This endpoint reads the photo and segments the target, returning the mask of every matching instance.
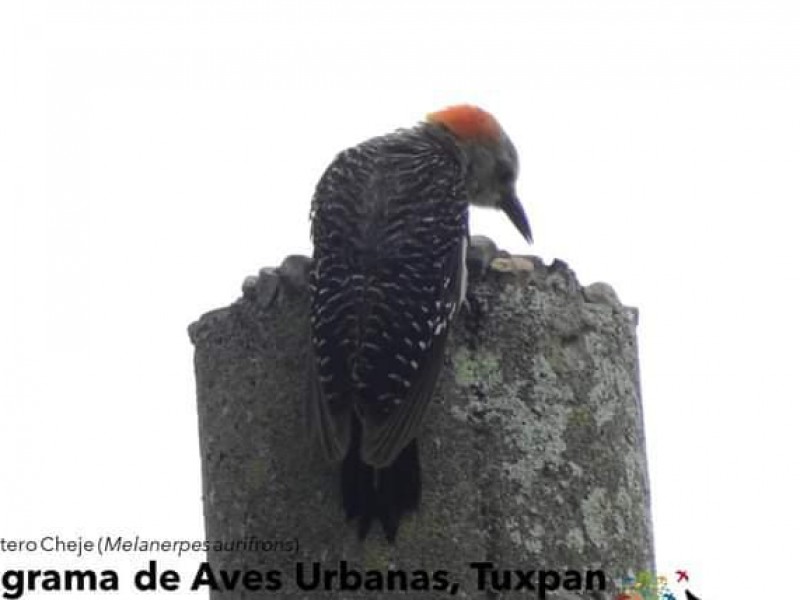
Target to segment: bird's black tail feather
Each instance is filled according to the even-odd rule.
[[[420,501],[421,489],[420,467],[416,440],[412,440],[388,467],[377,469],[363,462],[360,457],[360,424],[354,422],[354,433],[348,453],[342,464],[341,473],[341,483],[344,508],[347,520],[358,518],[358,534],[360,539],[364,539],[369,531],[373,519],[380,521],[388,541],[393,543],[397,534],[400,521],[404,514],[418,509]]]

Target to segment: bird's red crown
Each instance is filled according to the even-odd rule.
[[[495,140],[499,137],[501,130],[500,126],[494,117],[489,113],[480,108],[470,105],[455,105],[427,115],[427,122],[442,125],[456,136],[464,140],[473,139],[482,139]]]

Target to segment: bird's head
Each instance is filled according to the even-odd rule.
[[[449,132],[464,151],[467,161],[467,190],[470,204],[495,208],[503,210],[528,243],[532,241],[531,231],[526,214],[516,194],[515,186],[519,168],[517,152],[511,141],[497,121],[491,114],[477,107],[469,105],[457,105],[427,115],[426,123],[443,128]]]

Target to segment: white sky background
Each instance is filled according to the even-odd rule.
[[[798,526],[797,362],[800,165],[800,8],[796,3],[756,1],[396,2],[4,1],[0,8],[0,363],[0,538],[115,533],[160,538],[202,538],[202,513],[192,353],[185,327],[202,313],[235,300],[243,277],[292,253],[310,253],[308,206],[317,179],[337,151],[371,136],[413,124],[431,110],[466,100],[495,112],[518,147],[522,168],[518,191],[533,224],[532,251],[502,215],[474,211],[471,231],[491,235],[504,249],[566,260],[584,283],[608,280],[626,304],[640,307],[639,338],[659,572],[688,569],[693,591],[705,599],[784,596],[796,569]],[[39,555],[25,557],[22,566],[113,566],[114,561]],[[200,556],[180,560],[156,556],[161,564],[190,574]]]

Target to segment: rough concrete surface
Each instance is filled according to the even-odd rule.
[[[189,327],[195,355],[206,536],[210,541],[272,541],[281,543],[263,550],[211,551],[208,558],[214,569],[280,570],[280,591],[222,591],[213,598],[279,597],[284,598],[443,598],[448,592],[301,591],[294,584],[296,562],[338,570],[341,559],[357,570],[447,571],[455,598],[537,598],[542,591],[480,591],[470,562],[489,561],[501,569],[528,570],[602,569],[610,579],[653,568],[652,529],[635,334],[637,311],[622,305],[611,287],[600,282],[584,288],[563,261],[547,265],[535,257],[510,257],[484,238],[476,238],[470,251],[470,293],[449,341],[446,363],[420,439],[423,480],[421,511],[403,522],[395,547],[386,544],[377,523],[363,544],[341,513],[336,466],[324,463],[305,431],[304,408],[309,394],[308,297],[306,282],[310,259],[290,256],[279,269],[265,269],[244,281],[243,296],[229,307],[210,312]],[[613,594],[573,594],[548,592],[545,598],[611,598]]]

